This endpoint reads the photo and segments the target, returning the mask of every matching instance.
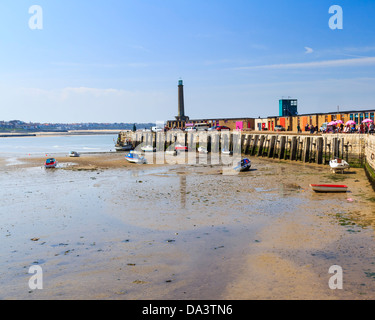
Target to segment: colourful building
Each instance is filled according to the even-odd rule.
[[[335,120],[341,120],[345,123],[350,120],[356,121],[357,125],[361,124],[363,120],[368,118],[374,121],[375,109],[371,109],[373,110],[345,111],[326,113],[302,114],[302,115],[279,117],[281,116],[268,117],[268,127],[270,131],[274,131],[275,126],[280,125],[284,127],[286,131],[298,132],[298,125],[303,132],[305,129],[306,125],[320,128],[324,123],[328,123]]]

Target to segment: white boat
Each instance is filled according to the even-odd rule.
[[[348,188],[346,185],[340,185],[322,184],[310,184],[310,187],[316,192],[346,192]]]
[[[230,150],[226,149],[223,148],[221,152],[223,154],[231,155],[232,153]]]
[[[79,157],[80,156],[78,152],[74,151],[70,151],[69,156],[70,157]]]
[[[141,164],[146,163],[146,159],[143,157],[132,151],[130,151],[125,157],[125,158],[128,162],[135,163],[139,163]]]
[[[247,171],[249,171],[251,167],[251,161],[249,159],[245,158],[241,160],[234,169],[234,170],[242,172]]]
[[[207,154],[208,152],[207,148],[203,147],[199,147],[198,150],[199,153],[202,153]]]
[[[145,152],[155,152],[156,150],[157,149],[152,147],[154,146],[148,145],[147,146],[141,147],[141,150]]]
[[[350,167],[350,166],[346,161],[342,159],[336,158],[337,159],[330,160],[329,165],[330,163],[331,171],[335,172],[334,173],[338,172],[342,172],[346,169],[349,169]]]
[[[177,151],[175,150],[166,150],[165,153],[166,155],[170,155],[174,156],[177,155]]]
[[[54,158],[48,158],[50,159],[46,159],[45,164],[44,163],[45,168],[56,168],[57,162]]]

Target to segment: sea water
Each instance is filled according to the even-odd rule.
[[[31,155],[35,156],[49,154],[67,154],[71,151],[75,151],[80,153],[101,152],[108,152],[115,151],[115,143],[117,139],[117,134],[105,134],[103,135],[70,135],[48,136],[24,137],[16,137],[0,138],[0,155],[4,157],[15,156]]]

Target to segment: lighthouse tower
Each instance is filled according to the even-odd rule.
[[[176,120],[178,121],[185,122],[189,120],[189,117],[185,116],[184,103],[183,81],[184,80],[179,80],[178,85],[178,115],[176,116]]]

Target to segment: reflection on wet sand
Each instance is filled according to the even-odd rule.
[[[180,178],[180,189],[181,205],[181,209],[185,209],[186,207],[186,177],[185,175],[181,175]]]

